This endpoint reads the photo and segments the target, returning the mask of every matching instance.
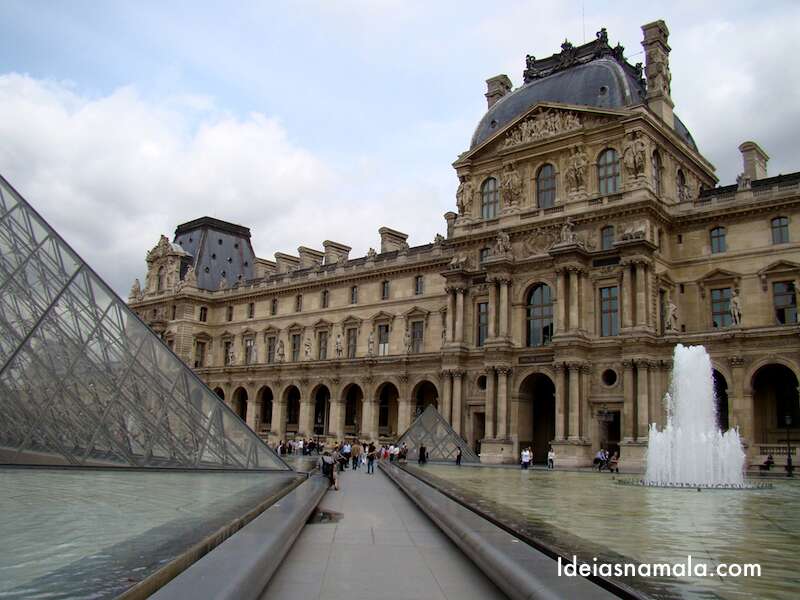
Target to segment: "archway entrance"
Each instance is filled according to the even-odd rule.
[[[363,423],[362,411],[363,397],[363,390],[356,384],[350,384],[345,389],[343,393],[345,408],[345,424],[344,431],[346,435],[357,436],[360,434]]]
[[[260,400],[261,404],[261,409],[260,428],[263,430],[271,430],[273,403],[273,393],[270,387],[264,385],[259,391],[257,396]]]
[[[319,385],[316,389],[313,395],[314,399],[314,411],[313,430],[315,436],[320,436],[325,434],[329,429],[329,422],[330,392],[326,385]]]
[[[244,421],[246,422],[248,398],[247,392],[244,388],[240,387],[234,391],[233,398],[233,408],[237,415]]]
[[[520,413],[519,418],[520,428],[519,432],[520,448],[531,446],[533,451],[533,463],[546,463],[548,450],[552,441],[555,437],[556,412],[555,403],[555,385],[547,375],[536,373],[525,378],[520,387]]]
[[[415,389],[414,395],[415,401],[416,399],[414,418],[420,415],[428,405],[433,405],[438,411],[438,391],[434,384],[429,381],[425,380],[418,383]]]
[[[754,374],[752,382],[754,415],[753,424],[755,444],[764,444],[781,445],[786,443],[787,431],[793,446],[797,443],[800,424],[800,405],[798,401],[797,378],[791,369],[781,364],[769,364],[761,368]]]
[[[292,385],[287,388],[284,395],[286,403],[286,433],[297,433],[299,426],[300,402],[300,391],[296,386]]]
[[[724,376],[718,370],[713,370],[712,376],[713,380],[717,419],[717,425],[722,432],[729,430],[728,392],[728,385]]]
[[[218,387],[214,389],[215,394],[222,400],[226,399],[225,398],[225,395],[223,390],[219,387]]]
[[[399,433],[397,430],[398,424],[399,392],[394,384],[390,382],[386,382],[379,387],[377,392],[379,412],[378,418],[379,436],[395,436]]]

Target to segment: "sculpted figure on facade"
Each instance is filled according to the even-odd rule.
[[[374,259],[377,254],[377,253],[374,248],[370,247],[368,250],[367,254],[367,258],[370,259]]]
[[[619,239],[625,241],[629,240],[645,239],[647,232],[647,223],[644,221],[633,221],[624,225]]]
[[[131,288],[129,295],[129,300],[138,301],[142,299],[143,295],[140,283],[138,278],[136,278]]]
[[[197,276],[194,268],[191,264],[188,268],[184,278],[184,285],[188,287],[197,287]]]
[[[666,331],[677,331],[678,327],[678,308],[671,300],[668,304],[667,312],[667,316],[665,326]]]
[[[412,352],[412,337],[409,329],[406,327],[403,340],[404,342],[404,348],[406,353],[408,354]]]
[[[574,224],[569,216],[561,227],[560,236],[560,243],[565,244],[573,244],[577,243],[577,236],[574,230]]]
[[[449,266],[452,269],[464,269],[468,268],[469,264],[469,260],[466,254],[458,254],[450,261]]]
[[[277,347],[276,354],[276,358],[278,363],[283,363],[285,358],[285,353],[283,340],[279,340]]]
[[[441,246],[445,240],[444,236],[438,233],[435,236],[434,241],[434,245],[439,246]]]
[[[229,288],[229,286],[226,278],[223,274],[219,282],[218,289],[221,290],[225,290]]]
[[[460,183],[456,194],[458,213],[461,216],[467,216],[471,215],[473,199],[475,194],[475,190],[472,182],[463,176],[460,179]]]
[[[733,324],[737,326],[741,325],[742,317],[742,312],[741,301],[738,289],[734,289],[731,296],[729,303],[729,307],[732,320]]]
[[[306,337],[304,343],[304,356],[306,361],[309,361],[311,358],[312,349],[312,345],[311,341],[309,337]]]
[[[644,175],[646,156],[646,146],[641,137],[640,132],[636,131],[629,135],[629,139],[626,143],[623,152],[623,162],[629,182]]]
[[[342,339],[341,334],[337,334],[335,342],[335,354],[337,358],[341,358],[343,349],[342,346]]]
[[[497,235],[494,246],[493,253],[496,256],[507,256],[512,253],[513,248],[511,244],[510,237],[505,231],[500,231]]]
[[[367,355],[370,357],[374,357],[374,332],[370,331],[367,342]]]
[[[571,193],[585,191],[586,187],[586,171],[588,164],[588,159],[584,150],[579,147],[575,147],[570,150],[570,155],[567,161],[567,166],[565,173],[568,191]]]
[[[579,129],[584,126],[581,117],[576,113],[564,111],[544,111],[536,114],[521,122],[509,132],[500,147],[506,148],[543,139]]]
[[[521,202],[523,193],[522,184],[522,180],[517,172],[514,162],[505,166],[501,183],[501,193],[504,208],[513,210],[517,208]]]
[[[647,53],[647,91],[649,96],[653,96],[664,95],[669,97],[671,92],[671,74],[668,67],[668,64],[662,52],[654,50]]]

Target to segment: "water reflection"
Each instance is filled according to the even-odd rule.
[[[688,578],[671,581],[637,578],[624,579],[625,583],[659,596],[666,595],[691,598],[719,597],[735,599],[764,598],[794,599],[800,596],[800,560],[796,551],[800,536],[800,517],[795,509],[800,499],[800,487],[793,482],[776,481],[773,490],[715,490],[661,489],[617,485],[611,475],[592,473],[525,471],[513,469],[481,467],[460,468],[440,465],[427,465],[423,472],[492,516],[564,553],[577,552],[583,559],[597,556],[599,560],[622,560],[626,557],[642,563],[684,562],[688,554],[712,568],[721,563],[760,563],[762,576],[757,578]]]

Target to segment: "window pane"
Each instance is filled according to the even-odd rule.
[[[772,235],[773,243],[776,244],[785,243],[789,241],[788,218],[782,217],[772,219]]]
[[[488,334],[488,303],[479,303],[477,306],[478,319],[477,326],[477,336],[476,345],[480,347],[484,345]]]
[[[555,202],[556,190],[556,181],[554,167],[549,164],[545,164],[539,171],[537,178],[537,200],[539,208],[549,208],[553,206]]]
[[[529,293],[527,307],[527,345],[531,347],[543,346],[549,344],[552,338],[553,332],[553,311],[551,290],[549,286],[541,284],[534,287],[532,291]]]
[[[496,217],[499,205],[499,197],[498,193],[497,182],[495,178],[489,178],[482,184],[482,217],[487,219]]]
[[[726,251],[726,240],[725,238],[726,232],[724,227],[718,227],[711,230],[711,253],[720,253]]]
[[[416,321],[411,323],[412,347],[412,352],[417,353],[422,352],[423,346],[423,327],[424,323],[421,321]]]
[[[797,309],[795,287],[793,282],[775,282],[773,285],[773,300],[776,317],[778,324],[793,324],[797,323]]]
[[[601,336],[613,336],[618,335],[619,331],[618,312],[618,288],[615,286],[600,289],[601,309]]]
[[[731,325],[732,321],[732,317],[730,311],[730,306],[731,288],[711,289],[712,315],[712,325],[716,328],[727,327]]]
[[[601,247],[604,251],[612,248],[615,240],[614,231],[614,226],[608,226],[601,229]]]
[[[607,149],[601,154],[597,165],[598,175],[599,191],[601,195],[605,195],[615,193],[621,188],[621,184],[619,164],[616,151],[612,149]]]

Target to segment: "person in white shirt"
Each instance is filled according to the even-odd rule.
[[[528,469],[531,461],[532,454],[529,448],[524,448],[521,453],[521,467],[524,471]]]
[[[554,465],[555,453],[552,447],[550,447],[547,457],[547,465],[548,469],[554,469]]]
[[[389,461],[394,463],[395,459],[395,452],[396,446],[392,443],[389,447],[388,451]]]

